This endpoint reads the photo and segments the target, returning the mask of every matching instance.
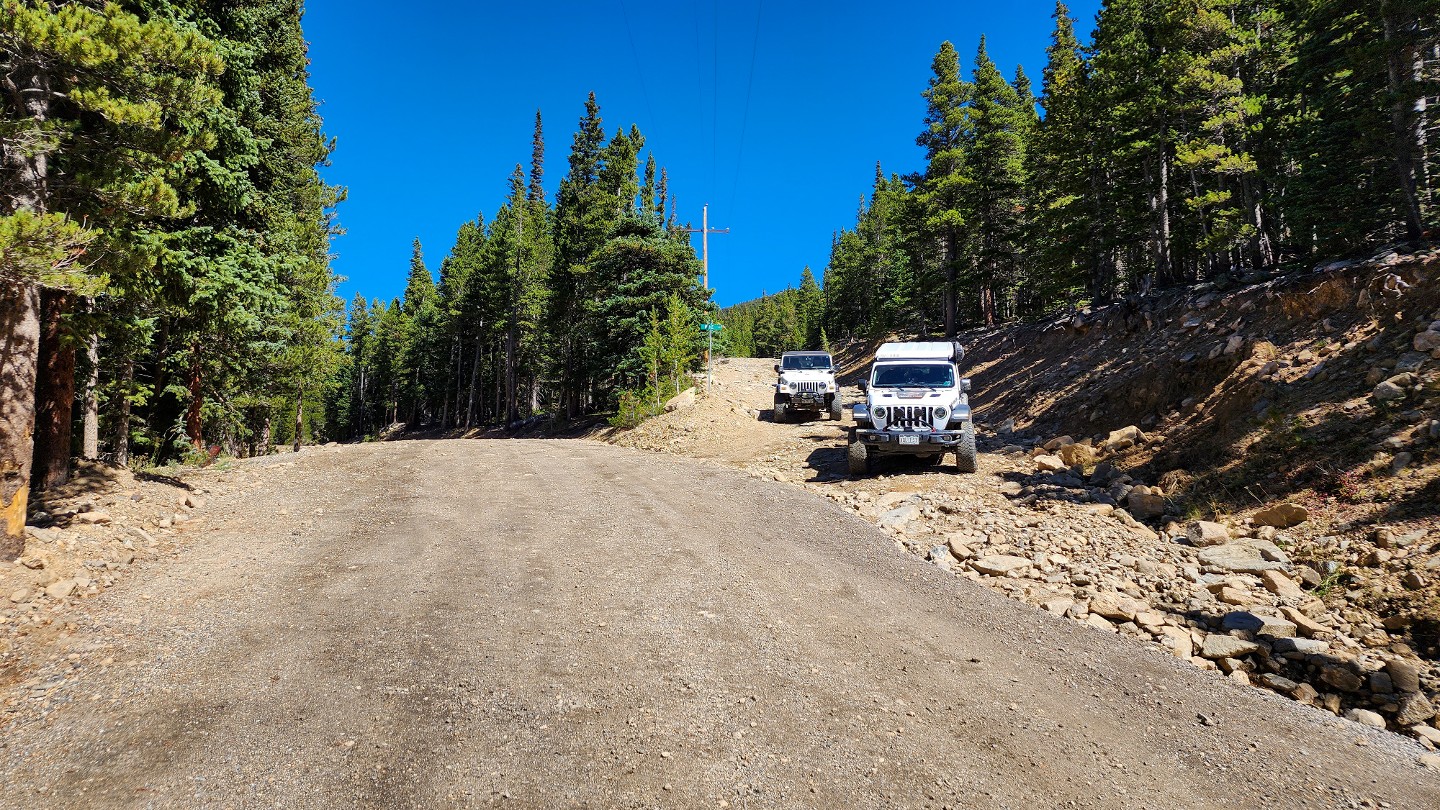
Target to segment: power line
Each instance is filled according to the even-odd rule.
[[[743,107],[742,120],[734,176],[732,180],[732,189],[729,207],[733,210],[738,187],[738,180],[743,164],[746,131],[748,126],[748,113],[750,109],[756,60],[758,52],[758,39],[760,31],[763,8],[763,0],[758,1],[754,33],[752,39],[752,49],[744,108]]]
[[[628,11],[623,0],[619,0],[622,15],[631,49],[636,71],[636,75],[640,85],[649,121],[658,128],[659,122],[654,113],[644,76],[643,65],[639,57],[632,27],[628,17]]]

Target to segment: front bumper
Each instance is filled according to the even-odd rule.
[[[961,441],[961,430],[946,430],[926,432],[891,431],[857,428],[855,432],[855,440],[882,452],[928,454],[954,447]],[[914,443],[902,442],[914,438]]]
[[[834,397],[835,393],[817,392],[796,392],[792,393],[786,392],[776,396],[776,401],[787,401],[793,407],[798,409],[805,408],[823,409],[828,406],[828,401]]]

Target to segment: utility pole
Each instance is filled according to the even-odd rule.
[[[708,282],[708,235],[712,233],[719,234],[729,234],[731,229],[708,229],[708,203],[702,207],[702,229],[686,228],[680,229],[687,233],[700,233],[702,237],[702,252],[703,284],[706,290],[710,290]]]
[[[728,234],[730,229],[709,229],[708,224],[708,204],[702,205],[702,229],[686,228],[682,230],[688,233],[700,233],[702,237],[702,265],[703,271],[702,282],[708,296],[710,289],[708,279],[708,235],[712,233],[721,234]],[[707,328],[714,324],[706,324],[709,341],[705,356],[707,371],[707,384],[706,388],[707,394],[713,381],[712,362],[714,329]]]

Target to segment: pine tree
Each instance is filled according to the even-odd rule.
[[[951,43],[946,40],[932,62],[933,77],[923,95],[927,102],[926,128],[917,139],[917,143],[925,148],[927,164],[923,177],[917,178],[918,193],[925,212],[925,228],[942,246],[939,264],[943,282],[937,286],[941,289],[945,337],[953,337],[958,327],[957,312],[959,289],[958,282],[962,261],[964,219],[961,213],[962,202],[968,191],[967,170],[967,152],[973,135],[967,109],[973,95],[973,86],[961,79],[958,56]]]
[[[989,58],[983,36],[976,57],[972,102],[969,109],[972,146],[969,153],[968,192],[965,198],[964,214],[968,226],[981,318],[987,326],[994,326],[999,316],[997,297],[1017,283],[1025,184],[1024,161],[1024,136],[1033,122],[1023,108],[1014,88],[1004,78]]]
[[[1041,104],[1045,111],[1044,119],[1036,127],[1028,154],[1031,204],[1032,282],[1043,301],[1075,303],[1081,288],[1087,288],[1096,296],[1102,288],[1102,256],[1097,241],[1098,224],[1092,213],[1091,180],[1097,168],[1092,149],[1092,123],[1085,107],[1086,70],[1074,29],[1074,23],[1065,4],[1056,2],[1055,27],[1043,76]]]
[[[71,305],[71,293],[93,291],[96,286],[79,259],[105,232],[137,215],[170,214],[178,209],[176,190],[166,180],[167,157],[210,137],[198,113],[219,99],[211,81],[221,68],[213,44],[191,29],[161,16],[144,20],[114,4],[98,8],[5,0],[0,4],[0,69],[12,91],[4,94],[0,113],[6,123],[0,136],[0,292],[0,454],[5,480],[0,499],[0,559],[12,559],[20,553],[32,470],[37,403],[37,371],[41,361],[40,299],[42,287],[53,292],[52,322],[63,318]],[[46,380],[50,395],[40,409],[68,401],[74,390],[73,361],[69,379]],[[49,435],[52,453],[69,454],[68,437]]]

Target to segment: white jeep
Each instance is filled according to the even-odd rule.
[[[850,432],[847,463],[852,476],[868,474],[872,459],[881,454],[907,454],[940,462],[947,451],[955,452],[958,472],[974,472],[977,468],[975,435],[968,398],[970,381],[959,376],[958,363],[963,357],[963,349],[958,343],[944,342],[885,343],[877,350],[869,379],[861,384],[866,400],[852,409],[856,425]]]
[[[835,378],[834,361],[829,353],[818,351],[784,352],[774,367],[779,376],[775,386],[773,415],[776,422],[785,422],[798,411],[817,413],[826,411],[834,421],[841,419],[843,414],[842,405]]]

